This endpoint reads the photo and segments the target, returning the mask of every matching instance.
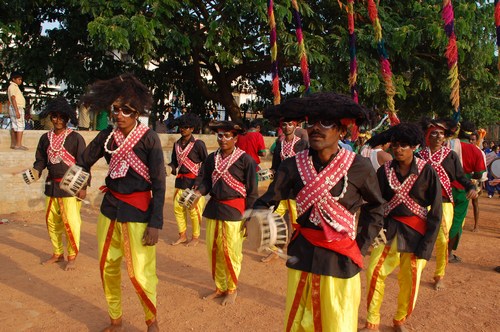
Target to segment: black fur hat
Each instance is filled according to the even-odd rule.
[[[319,120],[348,119],[353,119],[358,126],[368,121],[371,114],[369,110],[353,101],[349,96],[331,92],[325,92],[312,94],[308,96],[297,98],[291,98],[278,105],[267,108],[264,112],[264,117],[274,122],[295,120],[299,122],[309,119]]]
[[[70,120],[72,124],[76,126],[78,123],[76,109],[70,106],[68,102],[64,97],[60,96],[53,99],[49,101],[44,111],[40,112],[40,118],[44,118],[51,114],[56,114],[58,113],[66,116]]]
[[[195,114],[191,113],[186,113],[170,122],[168,126],[172,128],[176,126],[181,127],[193,127],[195,131],[198,131],[201,127],[202,122],[200,118],[200,117]]]
[[[409,144],[411,146],[423,145],[424,141],[424,135],[421,129],[418,125],[411,123],[400,123],[374,136],[366,142],[372,147],[383,145],[389,142],[396,142]]]
[[[235,133],[240,134],[244,133],[244,129],[239,125],[234,122],[230,121],[211,121],[209,124],[210,131],[211,130],[215,132],[219,130],[230,131],[237,132]]]

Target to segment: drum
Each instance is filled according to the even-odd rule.
[[[500,158],[496,158],[498,159],[493,160],[490,165],[489,168],[491,175],[495,178],[500,178]]]
[[[260,182],[264,181],[271,180],[274,178],[274,174],[272,170],[270,169],[262,169],[257,172],[258,181]]]
[[[260,210],[249,210],[245,211],[244,218],[250,218],[246,225],[247,225],[247,238],[245,242],[248,246],[249,249],[259,252],[272,251],[277,246],[285,246],[288,241],[288,229],[286,221],[279,215],[268,209],[264,209]]]
[[[179,204],[184,207],[188,209],[190,209],[194,207],[194,203],[201,195],[191,189],[185,189],[182,193],[180,198],[179,199]]]
[[[30,168],[23,171],[22,174],[24,180],[28,185],[35,182],[39,179],[39,174],[37,170],[33,168]]]
[[[60,183],[60,188],[65,191],[69,193],[73,196],[76,196],[79,191],[85,186],[90,176],[89,172],[85,172],[80,166],[74,165],[67,170]]]

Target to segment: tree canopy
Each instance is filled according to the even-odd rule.
[[[65,95],[75,101],[94,80],[110,78],[124,72],[132,72],[152,89],[156,104],[154,110],[163,110],[166,97],[171,93],[184,96],[184,101],[195,112],[203,115],[207,109],[216,104],[222,105],[233,119],[240,117],[240,110],[231,93],[237,91],[255,90],[263,105],[272,103],[267,0],[230,1],[120,0],[6,0],[0,6],[1,71],[5,82],[10,71],[20,68],[25,74],[26,82],[40,91],[50,79],[67,84]],[[415,120],[424,115],[448,116],[450,112],[448,71],[444,54],[447,42],[441,17],[442,1],[398,0],[378,1],[378,11],[396,88],[395,101],[401,120]],[[498,122],[500,102],[496,64],[494,10],[493,1],[455,0],[453,4],[455,11],[455,28],[458,44],[462,116],[481,125]],[[313,91],[335,91],[348,93],[349,58],[346,1],[317,1],[299,2]],[[359,94],[360,103],[382,112],[387,108],[373,30],[366,7],[366,0],[354,2]],[[278,62],[282,93],[289,95],[300,95],[302,81],[295,28],[292,18],[291,1],[275,1],[274,13],[277,26]],[[58,22],[60,26],[42,34],[43,22]]]

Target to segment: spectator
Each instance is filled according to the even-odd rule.
[[[11,81],[9,85],[7,93],[10,104],[9,111],[10,116],[11,120],[11,144],[10,148],[17,150],[28,150],[27,147],[22,145],[23,132],[25,128],[25,113],[26,101],[19,87],[23,81],[22,73],[14,71],[11,75]]]

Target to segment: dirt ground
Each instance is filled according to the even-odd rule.
[[[82,210],[83,221],[80,252],[77,271],[64,272],[63,263],[45,267],[39,263],[51,255],[51,248],[46,230],[43,211],[30,211],[0,216],[0,220],[7,218],[9,222],[0,225],[0,331],[98,331],[109,323],[98,270],[96,232],[97,209],[84,206]],[[286,286],[286,270],[283,259],[261,264],[262,255],[245,249],[243,265],[239,282],[239,294],[235,305],[225,307],[220,305],[220,300],[202,300],[201,297],[214,289],[204,240],[198,247],[170,246],[171,242],[178,236],[171,205],[165,205],[165,223],[157,249],[158,295],[158,308],[160,328],[165,331],[282,331],[283,326]],[[484,194],[480,199],[480,230],[476,233],[471,232],[473,222],[471,208],[467,217],[462,241],[457,254],[463,258],[463,264],[449,264],[445,281],[447,288],[438,292],[433,290],[431,284],[435,262],[432,258],[424,271],[417,305],[407,324],[411,331],[498,331],[499,288],[500,274],[492,270],[500,263],[500,222],[498,218],[500,211],[500,198],[487,199]],[[127,331],[145,331],[142,310],[124,267],[122,273],[124,324]],[[396,273],[387,278],[385,301],[382,308],[381,331],[391,331],[392,315],[395,311],[398,291]],[[359,312],[359,325],[363,326],[366,315],[366,294],[365,275],[362,271],[362,297]],[[365,256],[365,266],[369,260]]]

